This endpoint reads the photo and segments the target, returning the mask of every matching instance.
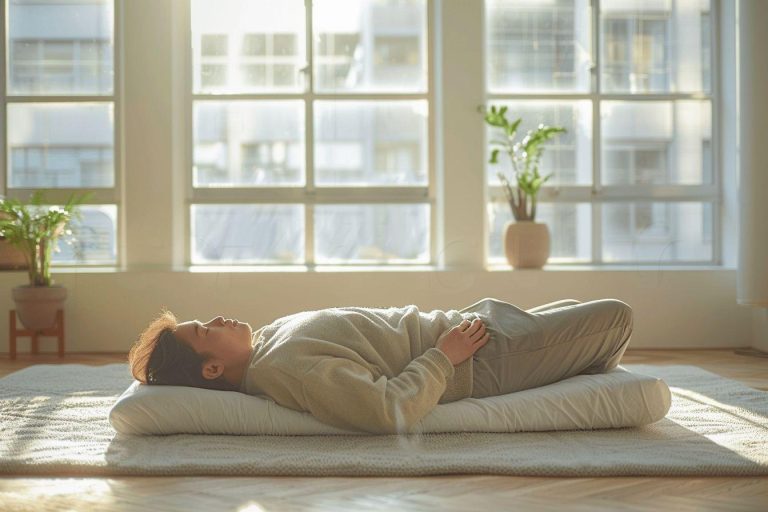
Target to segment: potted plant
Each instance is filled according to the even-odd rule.
[[[553,174],[542,176],[539,172],[540,160],[544,150],[544,143],[561,133],[566,133],[566,128],[541,124],[534,130],[529,130],[521,140],[516,141],[517,133],[522,117],[511,122],[506,118],[507,107],[492,106],[484,114],[484,119],[487,124],[498,129],[502,138],[493,138],[490,143],[494,147],[491,152],[489,163],[498,164],[499,153],[503,151],[509,156],[516,183],[514,187],[502,172],[497,172],[513,214],[514,221],[506,224],[504,230],[504,244],[507,260],[514,268],[542,268],[548,259],[550,251],[550,236],[547,224],[535,222],[538,191],[541,187]]]
[[[64,207],[54,206],[43,208],[44,200],[42,191],[36,191],[31,197],[28,205],[11,198],[0,199],[0,234],[13,246],[20,250],[24,255],[27,265],[29,284],[15,287],[12,292],[18,316],[26,328],[35,331],[49,328],[55,323],[56,313],[62,306],[66,298],[66,290],[63,286],[54,284],[50,272],[50,262],[53,249],[58,250],[57,240],[62,234],[71,235],[72,231],[66,228],[73,216],[80,217],[77,208],[90,194],[85,194],[79,197],[72,194]]]

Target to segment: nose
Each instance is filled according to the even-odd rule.
[[[210,320],[207,324],[223,324],[225,320],[223,317],[224,316],[217,316]]]

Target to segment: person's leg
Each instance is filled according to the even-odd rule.
[[[613,299],[605,299],[542,310],[532,313],[495,299],[489,299],[479,316],[484,317],[492,339],[473,356],[473,397],[494,396],[546,385],[580,374],[604,373],[617,366],[629,342],[632,329],[632,310],[626,303]]]
[[[574,299],[564,299],[560,300],[534,307],[526,310],[529,313],[538,313],[543,311],[572,305],[579,304],[580,302]]]

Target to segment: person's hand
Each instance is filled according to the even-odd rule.
[[[490,336],[486,331],[484,323],[478,318],[473,321],[465,320],[460,324],[449,329],[442,334],[436,343],[436,347],[446,354],[450,361],[455,366],[461,363],[472,356],[476,351],[486,344]]]

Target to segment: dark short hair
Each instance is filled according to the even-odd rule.
[[[146,383],[150,385],[169,385],[195,387],[215,390],[238,391],[238,387],[227,381],[222,375],[214,379],[207,379],[203,377],[202,372],[203,365],[208,358],[208,354],[199,354],[190,346],[177,338],[170,329],[164,329],[158,337],[157,342],[150,356],[146,369]]]

